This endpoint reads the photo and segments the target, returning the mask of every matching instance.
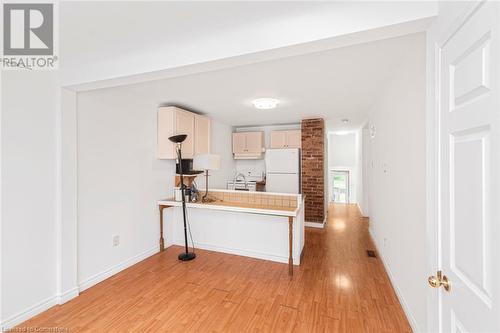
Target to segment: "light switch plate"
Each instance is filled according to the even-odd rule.
[[[115,247],[119,245],[120,243],[120,239],[119,235],[114,235],[112,239],[113,248],[114,247]]]

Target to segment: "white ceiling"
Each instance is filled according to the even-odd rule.
[[[64,86],[151,72],[244,55],[322,40],[369,30],[401,24],[431,17],[437,14],[437,3],[429,1],[386,2],[382,1],[357,2],[347,1],[181,1],[61,1],[60,6],[60,44],[62,79]]]
[[[180,105],[198,112],[204,113],[217,120],[230,125],[241,126],[292,123],[298,122],[305,117],[325,117],[329,130],[350,129],[360,126],[367,117],[370,108],[384,87],[385,83],[407,52],[423,52],[425,46],[419,33],[407,36],[389,39],[305,55],[174,78],[112,88],[113,92],[154,107],[166,104]],[[251,104],[251,100],[260,97],[269,97],[278,98],[281,102],[278,108],[273,110],[255,110]],[[351,122],[346,126],[340,122],[341,118],[348,118]]]

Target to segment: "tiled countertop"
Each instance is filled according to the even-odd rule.
[[[295,207],[284,207],[254,204],[250,203],[234,202],[229,202],[220,200],[208,203],[200,203],[202,202],[194,203],[186,203],[186,206],[190,208],[195,208],[219,210],[224,211],[241,212],[257,214],[281,216],[289,216],[296,217],[301,206]],[[158,205],[173,206],[181,206],[183,202],[176,201],[172,198],[158,201]]]

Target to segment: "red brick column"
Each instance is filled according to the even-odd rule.
[[[305,221],[323,223],[325,215],[325,203],[324,199],[325,189],[324,174],[325,134],[324,119],[304,119],[301,124],[302,140],[302,194],[306,196],[305,203]]]

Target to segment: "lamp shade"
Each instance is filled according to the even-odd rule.
[[[198,170],[219,170],[220,168],[220,156],[215,154],[198,154],[200,155],[195,155],[193,161],[193,169]]]

